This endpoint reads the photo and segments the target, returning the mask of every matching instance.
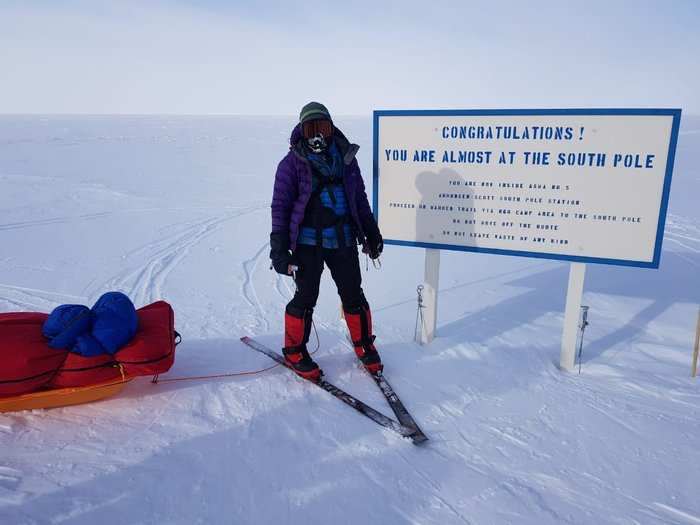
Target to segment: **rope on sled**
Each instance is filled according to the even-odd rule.
[[[251,371],[235,372],[211,375],[193,376],[186,376],[173,378],[159,379],[157,375],[153,377],[152,383],[155,384],[173,382],[197,380],[214,379],[247,376],[260,374],[278,367],[282,365],[276,363],[275,364],[262,369]],[[314,322],[312,320],[312,325],[317,341],[317,346],[309,355],[313,355],[320,349],[320,339]]]

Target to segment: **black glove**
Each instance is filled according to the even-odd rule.
[[[367,253],[372,260],[377,259],[383,251],[383,239],[377,225],[373,222],[368,229],[366,236],[366,240],[363,246],[363,253]]]
[[[274,270],[278,273],[284,275],[290,275],[288,270],[290,265],[294,264],[292,255],[289,250],[289,239],[288,234],[280,232],[274,232],[270,234],[270,248],[271,246],[270,257]]]

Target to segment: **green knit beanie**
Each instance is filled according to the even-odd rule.
[[[318,119],[326,119],[332,121],[330,114],[328,110],[323,104],[316,102],[310,102],[303,107],[300,113],[299,118],[300,123],[303,123],[307,121]]]

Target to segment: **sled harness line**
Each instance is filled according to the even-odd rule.
[[[266,368],[254,371],[250,371],[230,373],[198,376],[189,376],[174,378],[159,379],[155,377],[151,382],[155,384],[170,382],[193,380],[215,379],[219,378],[234,377],[258,374],[270,370],[281,365],[276,364]]]
[[[236,372],[219,374],[196,376],[186,376],[173,378],[159,379],[158,375],[154,376],[151,382],[154,384],[173,382],[197,380],[214,379],[255,375],[271,370],[282,365],[276,363],[276,364],[270,366],[262,369],[251,371]],[[309,355],[313,355],[320,349],[320,339],[315,324],[312,320],[312,326],[316,335],[317,343],[317,347]]]

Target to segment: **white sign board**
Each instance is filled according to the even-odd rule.
[[[648,267],[658,267],[681,110],[643,109],[591,110],[496,110],[374,111],[374,209],[386,243],[404,245]]]

